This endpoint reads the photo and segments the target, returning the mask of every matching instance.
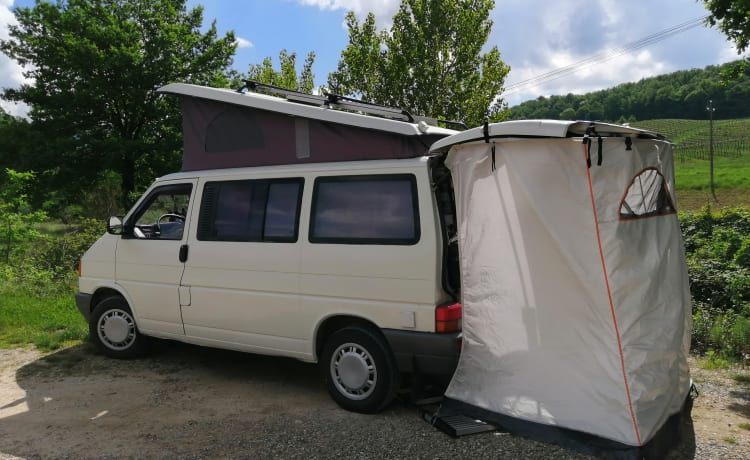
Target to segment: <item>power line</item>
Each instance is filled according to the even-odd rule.
[[[620,47],[601,52],[584,59],[563,67],[517,82],[507,86],[503,94],[507,94],[517,92],[525,87],[539,84],[561,78],[567,75],[589,67],[595,64],[603,63],[621,55],[637,50],[675,35],[699,26],[703,25],[708,16],[693,19],[671,27]]]

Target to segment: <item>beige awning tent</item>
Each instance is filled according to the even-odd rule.
[[[479,127],[436,142],[430,152],[447,154],[446,163],[452,173],[456,196],[463,305],[463,349],[458,368],[449,386],[443,411],[457,410],[539,438],[563,442],[587,438],[595,446],[600,444],[624,455],[639,458],[652,441],[656,444],[669,419],[680,413],[691,386],[688,364],[691,318],[690,296],[682,239],[675,211],[672,144],[651,132],[600,123],[551,121],[517,121]]]

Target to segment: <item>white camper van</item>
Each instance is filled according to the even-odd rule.
[[[689,392],[690,293],[675,202],[672,145],[657,133],[604,123],[542,120],[501,122],[460,132],[435,127],[404,112],[332,96],[312,96],[273,89],[277,96],[260,94],[250,81],[246,93],[174,83],[160,91],[180,96],[183,114],[184,152],[182,171],[157,180],[124,218],[111,218],[106,233],[83,257],[77,305],[89,322],[92,340],[110,356],[126,358],[142,353],[147,336],[319,362],[332,397],[345,409],[375,413],[391,401],[404,374],[453,374],[441,410],[491,422],[517,433],[548,440],[604,446],[637,459],[670,443]]]
[[[391,401],[399,387],[402,372],[450,376],[455,369],[460,349],[460,304],[453,203],[445,169],[426,155],[431,143],[456,132],[417,122],[400,111],[349,101],[336,101],[290,92],[287,99],[264,94],[173,84],[160,91],[181,96],[184,115],[185,153],[182,171],[157,179],[124,218],[111,218],[106,233],[82,258],[78,307],[90,324],[92,341],[111,357],[128,358],[143,354],[149,337],[172,339],[207,346],[289,357],[321,364],[332,397],[345,409],[374,413]]]

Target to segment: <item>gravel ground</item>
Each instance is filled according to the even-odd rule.
[[[439,459],[472,458],[505,459],[584,459],[589,457],[554,446],[496,432],[453,439],[423,421],[418,407],[397,401],[383,413],[372,416],[349,413],[338,408],[327,395],[314,366],[290,360],[212,350],[176,344],[162,345],[151,358],[136,361],[114,361],[92,353],[88,347],[77,347],[45,356],[29,350],[0,350],[0,460],[20,458],[101,459],[140,458],[377,459]],[[747,405],[747,389],[733,387],[725,378],[705,382],[692,419],[683,425],[684,439],[669,459],[750,459],[750,440],[740,437],[745,429],[733,434],[734,443],[723,440],[728,432],[722,428],[712,435],[703,435],[700,429],[727,422],[708,415],[747,417],[734,405]]]

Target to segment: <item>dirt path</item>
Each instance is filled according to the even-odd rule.
[[[563,449],[499,433],[452,439],[422,421],[416,408],[397,403],[378,416],[366,416],[342,411],[328,398],[315,366],[291,360],[213,350],[177,344],[161,344],[153,356],[137,361],[115,361],[93,353],[86,345],[44,355],[32,350],[0,350],[0,458],[223,458],[587,458]],[[671,458],[750,459],[750,431],[739,425],[750,422],[750,386],[743,386],[731,379],[731,372],[693,371],[702,393],[693,410],[694,442],[688,439]]]

